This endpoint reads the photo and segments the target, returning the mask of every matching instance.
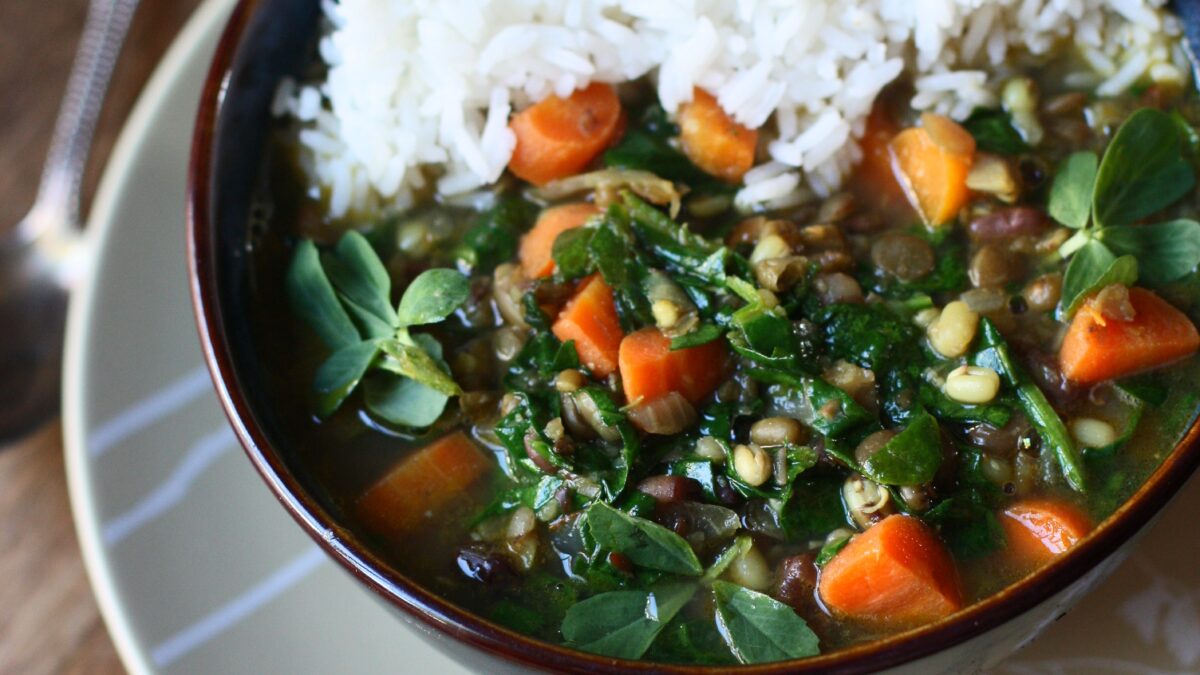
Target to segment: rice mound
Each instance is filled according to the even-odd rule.
[[[669,113],[690,98],[695,85],[712,92],[724,109],[748,127],[764,127],[770,160],[748,172],[736,203],[746,210],[833,192],[860,156],[857,143],[874,100],[882,88],[907,70],[915,83],[913,106],[963,119],[976,107],[996,106],[997,74],[1011,51],[1044,54],[1065,40],[1073,40],[1088,68],[1068,76],[1074,86],[1094,86],[1103,95],[1118,94],[1140,80],[1179,83],[1190,77],[1177,19],[1162,8],[1165,0],[866,0],[853,5],[835,0],[568,0],[562,3],[533,0],[324,0],[325,27],[318,50],[329,71],[323,82],[283,82],[273,112],[299,121],[302,163],[327,198],[331,216],[408,206],[436,167],[436,190],[443,195],[465,194],[499,178],[516,142],[506,123],[511,112],[554,93],[563,97],[593,81],[617,83],[652,74],[660,102]]]

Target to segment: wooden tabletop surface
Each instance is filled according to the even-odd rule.
[[[0,673],[119,673],[124,671],[101,619],[82,564],[67,497],[61,434],[57,418],[23,441],[0,447],[0,609]],[[87,9],[86,0],[3,0],[0,4],[0,90],[5,93],[0,109],[0,232],[19,221],[32,202],[51,130]],[[86,183],[90,197],[123,122],[151,71],[200,0],[143,0],[117,68],[100,123]]]

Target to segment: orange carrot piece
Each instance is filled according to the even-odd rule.
[[[913,206],[929,226],[940,225],[952,220],[965,205],[968,197],[967,177],[972,164],[975,147],[974,139],[965,129],[943,116],[927,113],[922,116],[922,126],[910,128],[899,133],[890,143],[892,165],[896,176]]]
[[[589,203],[580,202],[560,205],[542,210],[532,229],[525,234],[520,243],[519,258],[524,275],[530,279],[550,276],[554,272],[555,266],[552,256],[554,242],[562,232],[581,226],[590,218],[600,212],[599,208]]]
[[[853,539],[820,571],[819,592],[823,603],[836,615],[869,623],[901,627],[931,622],[951,614],[964,606],[954,563],[937,536],[917,518],[898,514],[884,519]]]
[[[462,498],[462,492],[489,470],[494,464],[463,431],[455,431],[416,451],[400,461],[358,499],[355,508],[358,516],[370,530],[395,541],[432,522],[437,513]]]
[[[517,176],[538,186],[577,173],[591,163],[600,152],[617,138],[623,127],[623,110],[615,89],[609,84],[594,83],[584,89],[578,90],[565,99],[551,96],[514,115],[508,124],[516,137],[516,144],[508,168]]]
[[[579,359],[598,377],[606,377],[617,369],[619,348],[624,337],[611,290],[599,274],[594,274],[581,282],[574,295],[563,308],[552,326],[552,333],[562,341],[574,340]]]
[[[738,183],[753,165],[758,136],[757,131],[746,127],[733,120],[710,94],[699,88],[695,88],[692,101],[681,106],[678,115],[681,148],[686,156],[702,170],[726,182]]]
[[[1068,503],[1046,499],[1029,498],[1005,507],[998,515],[1008,542],[1006,552],[1015,560],[1030,567],[1045,563],[1073,546],[1091,530],[1090,520],[1079,509]]]
[[[1080,310],[1074,317],[1059,352],[1060,368],[1069,379],[1078,383],[1091,384],[1158,367],[1193,353],[1200,347],[1200,334],[1187,316],[1151,291],[1140,288],[1131,288],[1128,296],[1136,314],[1132,321],[1106,320],[1096,312]]]
[[[696,403],[711,393],[725,377],[728,356],[724,340],[715,340],[706,344],[674,351],[670,350],[670,340],[656,328],[649,327],[630,334],[620,343],[619,366],[626,399],[631,403],[652,401],[673,391],[678,392],[692,403]]]

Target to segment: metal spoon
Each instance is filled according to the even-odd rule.
[[[58,410],[63,339],[68,292],[76,281],[87,251],[83,250],[79,215],[81,184],[95,126],[119,51],[139,0],[92,0],[50,145],[34,205],[22,221],[0,239],[0,446],[18,438],[50,418]]]

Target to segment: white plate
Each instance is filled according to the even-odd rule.
[[[199,10],[161,64],[127,124],[102,183],[89,231],[99,254],[86,284],[73,300],[69,326],[64,412],[71,497],[85,560],[101,609],[125,664],[133,672],[223,673],[452,672],[459,670],[322,554],[274,501],[236,445],[213,394],[198,346],[186,283],[183,216],[186,165],[196,104],[208,61],[232,1],[211,0]],[[1200,507],[1200,485],[1193,485],[1158,523],[1129,562],[1067,618],[1000,670],[1013,673],[1166,673],[1200,668],[1200,540],[1191,527]]]

